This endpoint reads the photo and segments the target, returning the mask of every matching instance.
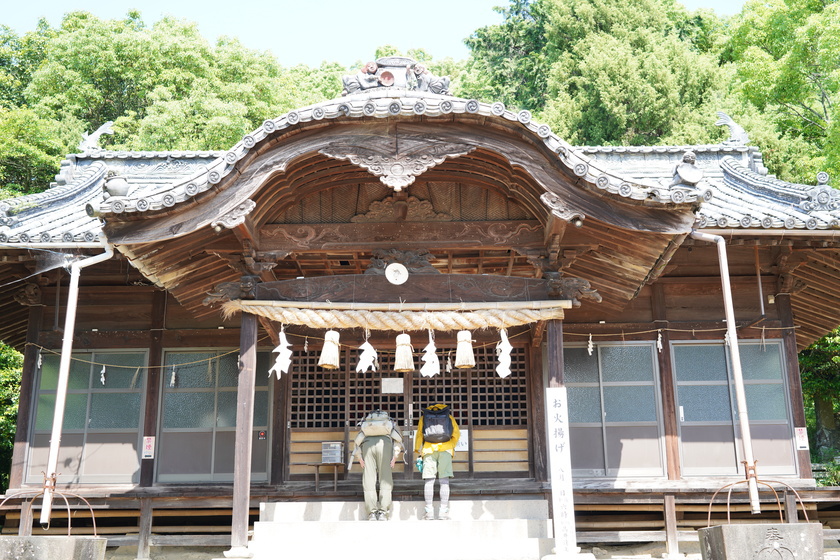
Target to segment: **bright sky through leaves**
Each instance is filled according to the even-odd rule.
[[[0,14],[0,23],[21,34],[34,29],[40,17],[45,17],[51,25],[58,26],[64,13],[83,9],[105,19],[123,18],[130,9],[139,9],[145,24],[150,25],[165,15],[196,22],[203,36],[213,43],[221,34],[236,37],[248,48],[271,51],[283,66],[302,64],[315,67],[325,60],[347,65],[372,58],[377,47],[390,43],[403,51],[421,47],[438,59],[449,56],[455,59],[464,59],[469,54],[462,40],[479,27],[499,23],[502,17],[491,8],[508,3],[502,0],[435,0],[406,4],[385,0],[310,0],[306,2],[287,0],[252,0],[234,3],[202,0],[132,0],[40,0],[20,3]],[[721,15],[732,15],[740,10],[745,0],[683,0],[688,9],[711,8]]]

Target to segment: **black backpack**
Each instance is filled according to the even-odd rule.
[[[449,405],[439,409],[424,408],[422,412],[423,416],[423,437],[424,441],[432,443],[441,443],[449,441],[452,437],[453,433],[453,426]]]

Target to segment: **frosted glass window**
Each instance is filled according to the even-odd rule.
[[[651,350],[650,346],[600,346],[599,350],[601,361],[603,382],[637,382],[641,381],[650,382],[653,378],[653,367]]]
[[[97,364],[105,364],[105,385],[101,385],[101,372],[102,366],[95,366],[93,388],[116,389],[142,389],[145,376],[145,356],[137,353],[102,353],[95,356]]]
[[[69,369],[68,390],[85,390],[89,388],[90,384],[90,378],[92,354],[73,354]]]
[[[599,383],[597,352],[590,356],[585,348],[566,348],[564,351],[564,377],[565,383]]]
[[[601,423],[601,403],[600,391],[598,387],[568,387],[567,393],[569,404],[569,421],[572,423]]]
[[[255,395],[254,410],[254,426],[268,426],[268,411],[269,407],[268,400],[268,391],[257,391]]]
[[[705,422],[728,421],[732,420],[728,385],[682,385],[677,388],[679,403],[683,410],[685,422]]]
[[[720,381],[727,382],[727,361],[723,345],[691,345],[687,344],[674,346],[674,364],[678,382],[695,381]]]
[[[59,356],[51,354],[46,355],[42,354],[42,361],[40,381],[40,390],[43,391],[56,390],[60,360]]]
[[[217,418],[216,427],[236,427],[236,413],[237,391],[220,391],[218,395]]]
[[[219,369],[219,379],[218,383],[219,387],[236,387],[238,384],[238,354],[228,354],[217,359],[217,366]]]
[[[62,446],[69,441],[76,441],[74,453],[80,459],[72,464],[60,465],[62,479],[76,483],[102,482],[103,475],[110,481],[136,483],[139,479],[139,458],[135,455],[140,442],[143,414],[144,382],[147,372],[146,351],[125,351],[75,352],[70,356],[67,393],[62,429]],[[49,441],[55,409],[57,382],[61,358],[59,354],[44,354],[40,372],[35,414],[33,449],[40,446],[39,441]],[[34,469],[27,481],[36,475]]]
[[[175,373],[175,388],[179,389],[202,388],[211,388],[216,386],[216,371],[215,364],[217,360],[210,359],[216,354],[206,352],[192,352],[188,353],[171,353],[166,356],[166,369],[167,380],[171,378],[171,373],[174,367]]]
[[[169,392],[164,395],[164,413],[163,428],[212,428],[214,424],[214,406],[215,394],[211,392]]]
[[[657,421],[654,390],[653,386],[608,386],[603,388],[604,396],[604,408],[607,422],[653,422]]]
[[[751,421],[786,421],[788,416],[785,402],[784,387],[782,384],[747,384],[745,388],[748,415]]]
[[[256,373],[256,387],[267,387],[270,378],[274,377],[274,373],[269,374],[269,370],[274,364],[274,360],[275,354],[268,352],[258,352],[257,356]]]
[[[740,344],[739,348],[741,359],[744,380],[783,380],[783,375],[781,357],[781,349],[779,344],[768,344],[764,345],[754,344]]]
[[[87,394],[67,394],[66,407],[64,417],[63,430],[84,430],[87,418]]]
[[[139,393],[110,393],[100,392],[91,394],[91,406],[89,428],[94,429],[137,429],[139,425],[141,397]]]

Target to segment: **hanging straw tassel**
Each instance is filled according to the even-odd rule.
[[[318,365],[325,369],[332,370],[339,368],[339,332],[332,330],[325,332],[325,339]]]
[[[464,330],[457,333],[457,342],[455,366],[457,368],[471,368],[475,366],[475,361],[472,344],[471,332]]]
[[[396,347],[394,372],[411,372],[415,370],[415,365],[413,359],[413,347],[411,346],[410,335],[404,333],[396,336]]]
[[[498,360],[498,364],[496,368],[497,373],[500,377],[505,378],[511,374],[510,366],[512,361],[511,356],[512,346],[509,342],[506,329],[500,329],[500,335],[501,339],[496,348]]]
[[[427,377],[432,377],[440,373],[440,365],[439,360],[436,354],[436,348],[434,340],[434,332],[429,328],[429,343],[424,349],[424,353],[420,360],[424,363],[420,370],[421,375]]]

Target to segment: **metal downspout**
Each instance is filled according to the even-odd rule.
[[[753,514],[761,513],[758,491],[746,399],[734,312],[725,240],[722,236],[708,234],[692,230],[691,234],[692,238],[712,243],[717,245],[727,327],[726,341],[730,349],[732,364],[732,372],[735,386],[736,402],[742,441],[743,453],[746,465],[746,471],[751,509]]]
[[[100,240],[104,253],[73,262],[70,266],[70,281],[68,292],[64,330],[56,392],[56,398],[43,498],[40,520],[41,525],[47,525],[50,519],[55,486],[57,465],[69,377],[69,372],[73,342],[78,295],[79,280],[81,269],[110,259],[114,253],[113,247],[108,243],[103,233],[100,232]]]

